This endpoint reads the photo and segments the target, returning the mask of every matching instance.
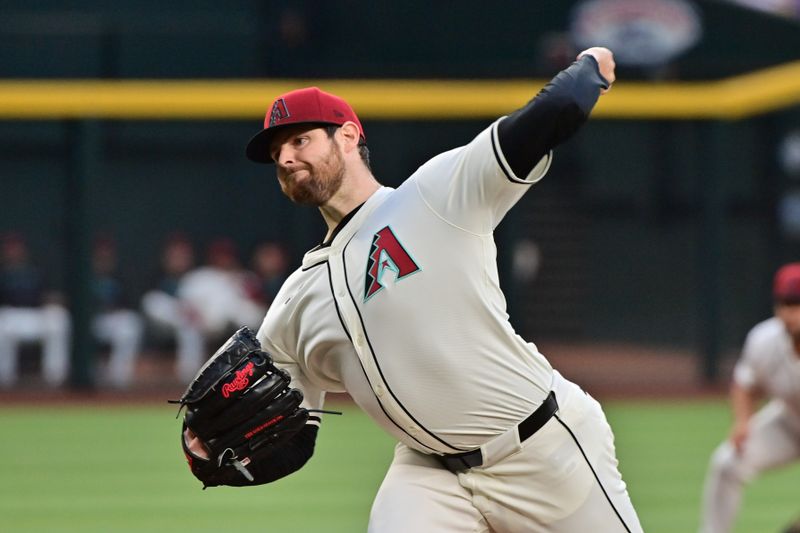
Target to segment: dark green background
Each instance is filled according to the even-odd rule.
[[[736,351],[750,325],[770,314],[769,285],[773,270],[783,261],[800,259],[800,243],[781,232],[776,216],[777,201],[798,179],[777,165],[778,142],[798,126],[800,111],[791,109],[734,122],[591,120],[576,137],[558,149],[550,174],[522,200],[498,231],[504,276],[514,324],[525,337],[641,342],[708,351],[710,344],[725,352]],[[149,2],[37,2],[35,9],[26,2],[7,0],[0,5],[0,77],[85,78],[448,77],[548,77],[558,70],[542,58],[543,42],[566,31],[573,2],[485,2],[388,3],[347,0],[335,2]],[[286,239],[296,263],[323,233],[316,212],[294,208],[280,195],[271,168],[250,164],[243,156],[245,142],[260,126],[261,116],[249,121],[108,121],[96,123],[98,159],[86,177],[88,233],[111,235],[119,244],[123,275],[135,300],[152,283],[162,242],[173,230],[185,231],[200,248],[217,236],[234,236],[245,258],[261,239]],[[71,209],[66,191],[72,151],[79,140],[74,123],[45,121],[0,121],[0,231],[19,230],[30,238],[36,259],[46,266],[56,284],[65,285],[70,246],[66,231]],[[749,12],[719,1],[696,2],[706,33],[698,45],[658,72],[620,68],[619,79],[715,79],[800,58],[800,27],[796,22]],[[376,176],[386,185],[397,185],[428,157],[471,140],[488,120],[365,122]],[[517,238],[534,239],[544,253],[541,270],[533,283],[515,284],[508,271],[508,252]],[[281,22],[289,15],[305,19],[307,39],[296,45],[280,35]],[[720,202],[717,218],[709,219],[708,197]]]

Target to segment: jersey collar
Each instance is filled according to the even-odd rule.
[[[377,190],[362,204],[346,215],[335,228],[330,238],[305,254],[302,264],[303,269],[307,268],[326,260],[329,254],[334,253],[344,246],[349,241],[372,211],[384,202],[389,195],[394,189],[389,187],[382,187]]]

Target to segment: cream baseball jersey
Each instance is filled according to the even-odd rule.
[[[321,408],[326,392],[348,392],[354,401],[392,435],[414,449],[429,453],[455,453],[477,447],[525,419],[549,394],[553,377],[552,367],[534,346],[517,335],[508,321],[505,299],[499,288],[493,231],[506,213],[548,169],[552,154],[545,156],[527,177],[513,175],[497,142],[497,121],[466,145],[441,154],[424,164],[397,189],[384,187],[375,192],[335,233],[331,241],[306,253],[301,267],[288,278],[267,313],[258,335],[259,341],[292,376],[294,385],[304,391],[306,408]]]
[[[734,370],[734,381],[744,388],[760,387],[770,397],[782,400],[792,410],[800,416],[800,359],[795,353],[792,341],[781,320],[775,316],[754,326],[748,334],[744,346],[742,355]]]

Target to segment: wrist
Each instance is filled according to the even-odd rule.
[[[209,451],[205,444],[194,434],[191,429],[187,428],[184,432],[183,436],[186,449],[196,457],[207,460],[209,459],[210,455]]]

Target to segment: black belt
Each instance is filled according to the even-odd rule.
[[[524,441],[538,431],[558,410],[558,406],[554,392],[551,391],[543,403],[528,417],[515,427],[519,435],[520,442]],[[454,473],[460,472],[483,464],[483,460],[481,449],[478,449],[463,453],[437,456],[444,467]]]

